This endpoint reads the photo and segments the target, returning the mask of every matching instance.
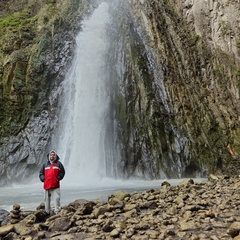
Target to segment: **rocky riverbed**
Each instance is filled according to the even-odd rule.
[[[50,239],[56,240],[85,239],[91,240],[98,239],[125,239],[142,240],[157,239],[168,240],[172,239],[191,240],[201,240],[205,239],[218,240],[229,239],[240,240],[240,197],[239,193],[240,181],[240,176],[216,176],[210,175],[208,181],[195,183],[192,179],[188,179],[181,182],[176,186],[171,186],[168,182],[164,182],[158,189],[150,189],[141,193],[137,192],[130,194],[124,191],[118,191],[108,197],[108,202],[80,200],[77,200],[63,207],[59,214],[47,216],[44,211],[41,205],[35,211],[23,212],[18,204],[14,205],[13,209],[10,213],[4,210],[0,210],[0,240],[8,240],[13,239],[17,240]]]

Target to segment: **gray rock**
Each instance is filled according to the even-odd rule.
[[[69,218],[65,217],[62,217],[58,218],[53,222],[49,225],[49,230],[54,232],[55,231],[66,231],[71,227],[72,223]]]

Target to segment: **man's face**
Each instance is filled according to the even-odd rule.
[[[52,152],[50,154],[50,159],[52,162],[55,158],[55,154],[56,153]]]

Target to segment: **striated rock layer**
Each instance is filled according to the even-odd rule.
[[[135,77],[131,84],[141,86],[135,89],[129,87],[131,95],[130,99],[131,105],[128,109],[132,118],[134,132],[141,133],[139,139],[129,134],[130,144],[133,137],[136,142],[132,145],[138,155],[134,160],[143,159],[144,153],[149,152],[153,159],[152,164],[156,161],[155,166],[158,170],[158,175],[170,177],[192,176],[203,175],[209,172],[221,171],[228,167],[230,156],[226,149],[228,142],[232,145],[235,152],[239,154],[239,86],[240,77],[239,73],[240,65],[239,56],[240,52],[239,43],[240,36],[239,15],[239,1],[180,1],[164,0],[160,1],[130,0],[131,10],[130,10],[134,26],[143,43],[143,51],[147,56],[149,62],[147,71],[158,68],[159,76],[154,75],[152,79],[147,78],[144,85]],[[159,99],[159,95],[165,95],[165,103],[163,98]],[[137,125],[138,115],[141,124]],[[144,169],[152,169],[145,165]],[[146,103],[150,103],[145,109]]]
[[[124,79],[119,83],[122,90],[117,89],[114,98],[115,116],[119,122],[119,137],[122,149],[122,162],[117,164],[125,177],[136,176],[154,178],[194,176],[204,176],[211,172],[221,171],[227,168],[230,156],[226,149],[227,144],[231,144],[236,154],[240,154],[239,131],[239,114],[240,50],[239,1],[190,0],[129,0],[121,2],[125,9],[120,15],[124,13],[123,21],[113,27],[121,29],[123,38],[124,61]],[[50,143],[52,132],[57,122],[57,102],[61,94],[58,88],[70,63],[74,44],[74,38],[80,27],[79,20],[93,9],[95,1],[76,0],[71,2],[61,1],[42,1],[34,0],[16,1],[12,0],[0,2],[0,112],[0,185],[14,181],[19,181],[34,173],[40,166],[45,156],[46,146]]]
[[[20,181],[30,176],[42,163],[45,154],[46,146],[50,141],[53,127],[56,123],[55,117],[57,109],[57,103],[61,93],[56,91],[56,87],[61,83],[68,68],[71,60],[75,42],[75,36],[81,27],[80,23],[81,19],[93,9],[92,1],[44,1],[32,0],[18,1],[13,0],[1,2],[0,19],[0,109],[1,113],[0,118],[0,185],[14,181]]]

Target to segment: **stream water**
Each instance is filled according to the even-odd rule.
[[[114,30],[110,28],[113,15],[110,8],[118,6],[104,1],[96,9],[91,16],[82,22],[82,29],[76,39],[77,46],[72,65],[67,74],[66,78],[61,86],[62,90],[61,107],[58,130],[55,132],[53,149],[57,152],[66,169],[66,175],[61,184],[62,205],[67,204],[77,199],[85,199],[90,200],[101,198],[104,200],[115,191],[121,189],[129,192],[160,188],[161,184],[164,180],[153,180],[149,181],[138,179],[113,179],[108,177],[106,169],[111,165],[116,167],[118,164],[109,164],[109,162],[119,160],[119,150],[113,147],[115,144],[109,144],[109,139],[115,139],[114,131],[110,131],[108,123],[115,120],[110,118],[111,78],[108,72],[106,57],[109,51],[111,41],[109,31]],[[42,184],[38,179],[36,174],[34,182],[27,184],[16,184],[9,187],[2,187],[0,190],[0,209],[11,210],[13,204],[18,203],[23,210],[33,210],[43,202],[43,189]],[[180,180],[173,179],[167,181],[175,186]],[[117,173],[116,168],[112,172]],[[195,179],[201,181],[205,179]]]
[[[112,31],[109,25],[111,22],[111,9],[108,3],[103,1],[90,17],[86,18],[81,24],[82,29],[76,38],[76,45],[75,56],[71,66],[61,87],[62,88],[61,109],[59,120],[59,127],[55,134],[54,147],[63,162],[68,173],[65,180],[69,184],[80,184],[84,186],[96,185],[101,179],[106,177],[107,160],[112,161],[117,160],[117,149],[109,147],[108,139],[112,139],[111,132],[108,125],[110,117],[111,80],[107,68],[107,62],[106,57],[109,51],[110,40],[108,31]],[[109,156],[114,156],[114,159],[109,159]]]
[[[99,199],[106,201],[109,196],[118,190],[124,190],[130,193],[137,191],[139,192],[141,191],[153,189],[159,189],[161,185],[164,180],[153,180],[149,181],[139,180],[116,180],[105,178],[100,181],[94,186],[76,186],[68,185],[63,179],[61,190],[61,202],[62,206],[66,205],[78,199],[94,200]],[[12,205],[16,203],[20,204],[22,210],[34,210],[38,207],[40,203],[44,202],[44,191],[42,187],[42,183],[36,182],[31,182],[33,183],[21,185],[23,184],[16,185],[16,184],[10,187],[1,187],[0,204],[0,210],[4,209],[8,211],[12,210]],[[177,185],[177,184],[184,179],[168,179],[167,181],[173,186]],[[201,178],[193,180],[196,182],[206,181],[206,179]]]

